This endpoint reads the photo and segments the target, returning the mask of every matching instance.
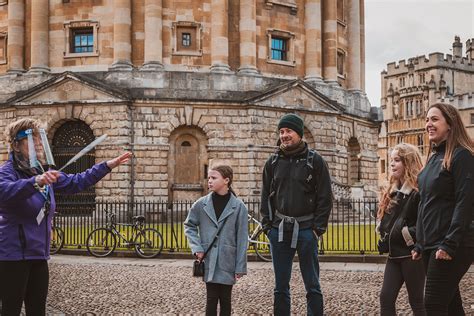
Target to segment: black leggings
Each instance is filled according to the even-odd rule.
[[[469,268],[474,258],[474,248],[459,247],[456,252],[452,260],[441,260],[435,259],[436,249],[423,252],[423,258],[426,272],[425,303],[426,311],[428,315],[465,315],[462,304],[462,300],[459,289],[459,284],[462,278]]]
[[[25,307],[26,315],[45,315],[46,301],[48,291],[49,275],[48,264],[46,260],[25,260],[23,261],[0,261],[0,297],[2,304],[1,316],[8,316],[13,315],[15,316],[20,315],[23,303],[25,303]]]
[[[213,316],[217,315],[217,309],[218,301],[220,304],[220,315],[223,316],[231,315],[231,301],[232,285],[219,284],[215,283],[206,283],[207,295],[206,316]]]
[[[403,283],[405,283],[407,289],[409,301],[411,307],[414,315],[426,315],[424,306],[423,297],[425,278],[423,263],[420,261],[414,261],[410,258],[394,259],[388,259],[386,264],[383,283],[380,295],[381,313],[382,316],[391,315],[397,315],[395,306],[398,295]]]

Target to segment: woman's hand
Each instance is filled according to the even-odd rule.
[[[131,158],[133,153],[127,152],[115,158],[108,161],[107,162],[107,166],[111,169],[113,169],[118,166],[122,164],[127,163]]]
[[[438,249],[435,255],[435,258],[439,260],[452,260],[452,257],[445,251],[441,249]]]
[[[196,257],[198,261],[202,261],[204,257],[204,252],[197,252],[196,254],[195,252],[195,257]]]
[[[244,274],[238,273],[236,274],[235,275],[235,280],[238,280],[243,277]]]
[[[56,183],[60,176],[60,172],[55,170],[49,170],[42,174],[35,177],[35,182],[40,186],[49,185],[55,183]]]
[[[411,251],[412,259],[413,260],[420,260],[422,257],[422,255],[416,251],[414,250]]]

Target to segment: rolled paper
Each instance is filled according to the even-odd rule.
[[[84,148],[77,154],[67,162],[64,166],[59,169],[59,171],[61,171],[67,166],[75,162],[76,161],[91,150],[96,146],[102,142],[107,138],[107,134],[104,134],[89,144]]]

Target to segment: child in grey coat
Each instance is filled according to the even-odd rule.
[[[184,225],[184,230],[187,237],[193,254],[200,260],[205,260],[205,271],[204,280],[206,284],[207,294],[206,315],[217,315],[217,306],[220,302],[220,315],[231,315],[231,297],[232,287],[238,279],[247,273],[248,218],[248,210],[242,201],[236,197],[231,187],[233,176],[233,172],[231,166],[221,165],[210,169],[208,173],[208,187],[212,192],[196,201],[190,210]],[[221,229],[216,240],[204,259],[204,254],[211,244],[219,229]]]

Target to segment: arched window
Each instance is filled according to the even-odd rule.
[[[58,169],[64,165],[83,148],[95,139],[94,135],[90,127],[82,121],[67,121],[57,128],[53,136],[52,149],[54,158]],[[95,209],[95,189],[93,186],[80,193],[69,195],[57,193],[55,194],[57,206],[57,210],[63,215],[91,215]],[[71,174],[83,172],[95,164],[95,150],[93,149],[74,163],[66,167],[63,171]]]

